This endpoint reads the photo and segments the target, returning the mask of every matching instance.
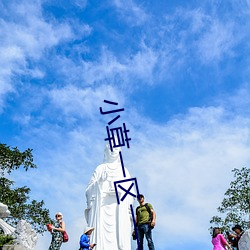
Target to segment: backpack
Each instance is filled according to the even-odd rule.
[[[148,223],[149,227],[149,228],[153,229],[154,227],[155,226],[151,226],[151,223],[153,219],[153,215],[149,206],[148,207],[148,203],[144,203],[146,204],[144,205],[146,208],[149,215]],[[136,209],[136,215],[138,215],[138,213],[139,205]]]

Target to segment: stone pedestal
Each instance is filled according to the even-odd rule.
[[[24,247],[20,245],[6,245],[2,247],[2,250],[26,250],[25,247]]]

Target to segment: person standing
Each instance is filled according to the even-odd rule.
[[[213,227],[212,243],[214,247],[213,246],[213,250],[223,250],[227,249],[224,247],[226,246],[230,249],[232,250],[232,248],[228,242],[226,240],[223,235],[224,234],[221,234],[220,228],[216,227],[214,229]]]
[[[56,222],[54,226],[52,224],[50,231],[52,235],[52,240],[50,245],[49,250],[60,250],[61,244],[62,246],[63,238],[63,234],[62,234],[66,229],[65,222],[62,220],[63,216],[61,212],[57,212],[55,216],[56,220]]]
[[[240,239],[244,232],[241,226],[239,225],[235,225],[232,229],[236,234],[237,235],[231,234],[231,235],[234,239],[234,243],[236,247],[237,250],[239,250],[239,248],[238,243]]]
[[[137,231],[139,240],[140,250],[143,250],[143,245],[144,236],[145,234],[146,238],[148,245],[149,250],[155,250],[153,241],[152,236],[152,230],[156,223],[156,214],[154,210],[152,205],[149,203],[145,203],[144,198],[144,197],[141,193],[138,198],[138,201],[140,205],[136,208],[136,219]]]
[[[90,244],[90,236],[94,229],[93,227],[86,227],[84,231],[84,232],[80,238],[80,249],[78,250],[87,250],[92,249],[94,248],[96,244],[94,243],[95,244]]]

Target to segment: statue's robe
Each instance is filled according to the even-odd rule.
[[[134,197],[128,194],[124,200],[118,205],[114,186],[114,181],[119,181],[132,178],[126,168],[124,168],[126,177],[124,177],[120,160],[117,156],[117,152],[113,153],[112,160],[109,155],[111,151],[106,150],[105,162],[97,167],[92,176],[86,189],[87,207],[85,211],[85,215],[88,226],[96,228],[91,235],[90,243],[97,243],[95,250],[131,250],[131,235],[133,224],[130,204],[134,204]],[[132,182],[122,182],[121,186],[128,189]],[[121,189],[117,188],[120,199],[126,193]],[[130,192],[134,193],[134,188]]]
[[[238,243],[239,249],[240,250],[250,250],[250,229],[249,229],[245,231],[241,237]]]

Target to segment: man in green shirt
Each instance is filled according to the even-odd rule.
[[[156,219],[156,214],[151,204],[149,203],[145,203],[144,200],[144,196],[140,193],[138,200],[138,201],[140,205],[136,209],[136,219],[138,238],[139,238],[140,250],[143,250],[143,242],[144,236],[145,234],[148,244],[148,246],[149,250],[155,250],[154,245],[152,238],[152,230],[155,225]],[[149,221],[150,217],[151,219],[149,223]]]

